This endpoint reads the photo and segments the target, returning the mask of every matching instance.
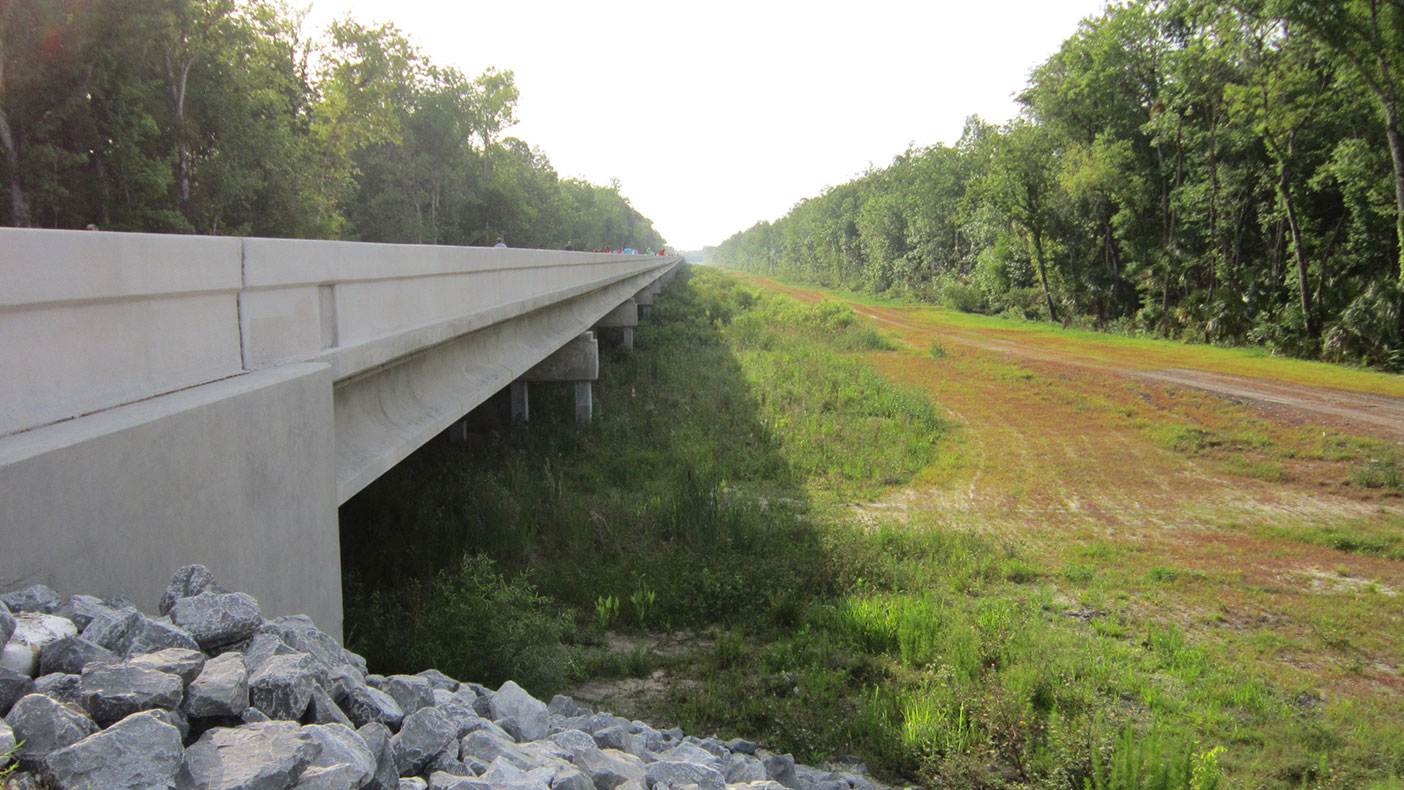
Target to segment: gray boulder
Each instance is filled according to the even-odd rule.
[[[241,654],[230,652],[218,656],[205,662],[199,674],[187,687],[183,707],[184,713],[193,718],[241,716],[249,705],[248,675]]]
[[[711,767],[720,770],[724,764],[724,758],[698,744],[684,742],[658,755],[659,759],[680,762],[690,762]]]
[[[426,679],[434,689],[441,690],[451,693],[457,692],[460,688],[462,684],[458,681],[448,677],[436,669],[429,669],[417,673],[418,676]]]
[[[571,768],[566,768],[558,771],[550,783],[552,790],[596,790],[592,778],[579,770]]]
[[[112,665],[92,664],[84,668],[80,682],[80,694],[83,706],[96,721],[105,726],[140,711],[155,709],[174,709],[180,705],[183,697],[183,683],[178,676],[142,667],[119,664]]]
[[[571,729],[558,732],[550,735],[548,739],[559,747],[572,755],[588,751],[593,751],[598,749],[597,745],[592,736],[582,731]]]
[[[392,756],[400,776],[407,776],[420,773],[426,764],[446,750],[455,737],[455,729],[447,717],[436,708],[426,707],[406,716],[399,732],[390,741]]]
[[[726,748],[731,752],[754,756],[758,747],[756,743],[748,740],[738,738],[726,742]]]
[[[209,730],[185,752],[184,768],[181,774],[181,787],[193,790],[282,790],[293,787],[303,772],[320,754],[321,745],[294,722],[271,721],[234,728],[216,728]]]
[[[31,677],[37,674],[39,667],[39,659],[43,649],[52,642],[77,635],[77,629],[71,621],[54,615],[35,612],[21,612],[15,616],[16,626],[13,633],[0,652],[0,666]]]
[[[493,762],[479,779],[497,790],[550,790],[550,784],[558,770],[553,767],[543,767],[525,771],[517,767],[507,760],[499,758]]]
[[[396,787],[400,790],[427,790],[429,784],[422,778],[416,777],[399,778]],[[393,786],[390,790],[396,790]]]
[[[306,711],[311,698],[313,688],[317,682],[317,669],[315,660],[309,654],[298,653],[275,656],[269,659],[250,675],[248,682],[250,704],[274,719],[296,720],[301,718]]]
[[[296,786],[297,790],[359,790],[367,785],[375,776],[376,762],[375,756],[360,736],[353,730],[341,724],[303,726],[302,730],[313,738],[320,747],[320,752],[300,777]]]
[[[443,771],[436,771],[429,776],[428,790],[494,790],[491,786],[475,776],[454,775]],[[405,790],[404,782],[409,780],[402,780],[401,790]]]
[[[255,672],[268,660],[274,657],[282,655],[295,655],[301,652],[288,646],[275,633],[261,632],[256,634],[240,647],[238,651],[244,656],[245,665],[250,673]]]
[[[0,595],[0,601],[13,613],[38,613],[51,614],[62,604],[62,599],[55,591],[43,584],[36,584],[24,589]]]
[[[375,757],[375,771],[367,787],[373,790],[395,790],[399,783],[398,771],[395,765],[390,747],[391,732],[388,727],[378,722],[371,722],[358,728],[357,733]]]
[[[130,657],[155,652],[169,648],[180,648],[198,651],[199,645],[187,632],[165,619],[155,619],[141,616],[119,645],[120,650],[114,650],[125,656]]]
[[[764,759],[764,765],[768,779],[778,782],[791,790],[800,790],[800,785],[795,770],[795,761],[792,755],[786,754],[782,755],[770,755]]]
[[[379,722],[394,730],[399,730],[404,717],[403,711],[395,700],[386,693],[367,686],[359,686],[353,688],[337,700],[341,708],[355,724],[359,727],[371,722]]]
[[[313,689],[305,720],[312,724],[329,724],[336,723],[354,729],[355,725],[334,701],[331,695],[318,684]]]
[[[131,631],[137,627],[145,616],[133,608],[124,608],[102,611],[88,612],[91,616],[88,623],[83,629],[84,638],[115,653],[122,653],[124,644],[128,642]]]
[[[17,746],[17,741],[12,728],[0,718],[0,769],[2,769],[10,763]]]
[[[184,566],[176,571],[167,585],[159,602],[158,612],[161,616],[168,614],[180,598],[195,596],[208,590],[223,592],[215,583],[212,573],[203,565],[194,564]]]
[[[492,718],[498,720],[510,717],[516,720],[523,741],[534,741],[543,738],[548,734],[550,725],[550,716],[546,705],[532,697],[515,682],[508,680],[493,695],[490,702]]]
[[[572,757],[572,763],[591,776],[596,790],[612,790],[631,781],[642,786],[646,779],[646,768],[644,762],[635,756],[614,749],[600,750],[583,750]]]
[[[124,663],[131,666],[137,666],[179,676],[184,684],[190,684],[201,672],[207,659],[201,651],[184,648],[167,648],[131,658]]]
[[[75,707],[62,704],[44,695],[30,694],[16,702],[4,719],[20,744],[17,752],[22,765],[35,764],[50,753],[75,743],[96,732],[99,728],[89,717]]]
[[[565,767],[568,753],[559,750],[552,744],[547,743],[551,750],[547,751],[538,744],[518,744],[493,735],[483,729],[469,734],[460,741],[461,758],[466,763],[471,759],[484,764],[504,762],[524,771],[550,766],[556,768]]]
[[[94,619],[111,617],[116,611],[98,598],[88,595],[73,595],[53,612],[73,622],[80,632],[86,629]]]
[[[382,691],[393,697],[407,716],[425,707],[431,707],[435,704],[432,685],[428,679],[418,675],[394,675],[386,678],[380,687]]]
[[[0,601],[0,646],[8,642],[16,627],[16,621],[8,606]]]
[[[734,754],[726,769],[725,778],[728,784],[742,784],[760,781],[767,781],[769,777],[763,762],[759,759],[748,754],[739,752]]]
[[[671,787],[679,787],[683,785],[696,784],[700,790],[724,790],[726,780],[716,769],[709,766],[696,763],[662,760],[647,765],[646,770],[647,787],[661,782]]]
[[[136,713],[104,730],[50,754],[42,760],[41,773],[56,790],[153,790],[174,788],[184,755],[180,731],[153,713]]]
[[[6,715],[16,701],[34,691],[35,687],[35,680],[28,675],[0,666],[0,716]]]
[[[81,705],[81,680],[79,674],[51,673],[36,678],[34,682],[33,693],[44,694],[60,702]]]
[[[39,666],[39,675],[46,675],[54,673],[79,674],[88,663],[108,664],[115,663],[119,660],[117,656],[106,649],[79,636],[73,636],[57,640],[46,645],[41,652]]]
[[[245,593],[218,593],[207,590],[193,596],[183,597],[176,600],[169,612],[172,622],[189,633],[202,650],[210,650],[247,639],[262,625],[262,617],[257,601]]]
[[[593,735],[594,739],[599,747],[603,749],[616,749],[644,759],[651,759],[651,755],[647,751],[644,739],[640,736],[630,731],[628,725],[618,724],[597,731]]]
[[[548,706],[548,712],[552,715],[558,717],[573,717],[579,715],[580,711],[579,707],[572,698],[567,696],[558,694],[554,696]]]

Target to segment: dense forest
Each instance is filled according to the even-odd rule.
[[[518,93],[511,71],[488,70],[475,78],[429,61],[396,27],[341,19],[315,37],[303,31],[303,16],[276,0],[0,0],[0,224],[38,227],[322,238],[414,243],[489,244],[503,236],[512,247],[658,248],[664,241],[613,185],[605,187],[558,176],[542,152],[504,133],[514,124]]]
[[[1404,275],[1404,162],[1399,125],[1404,92],[1404,3],[1399,0],[1140,0],[1109,6],[1100,17],[1087,19],[1057,53],[1033,70],[1014,121],[996,126],[972,116],[957,144],[910,149],[883,167],[798,204],[784,218],[739,232],[714,251],[713,263],[879,293],[896,291],[968,311],[1000,313],[1216,343],[1262,345],[1277,353],[1404,369],[1404,335],[1401,331],[1401,279]]]

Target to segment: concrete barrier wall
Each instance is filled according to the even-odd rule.
[[[336,506],[471,409],[671,270],[680,258],[589,253],[15,229],[0,230],[0,591],[41,581],[57,588],[122,594],[149,608],[170,571],[191,561],[209,565],[226,586],[254,593],[271,613],[307,612],[330,632],[339,633],[341,608]]]

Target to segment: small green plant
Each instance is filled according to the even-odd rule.
[[[653,590],[640,586],[629,597],[638,627],[643,628],[656,600],[656,594]]]
[[[601,629],[607,629],[617,617],[619,612],[619,600],[615,595],[598,596],[595,605],[595,611],[598,623]]]
[[[1404,476],[1401,472],[1399,459],[1391,454],[1381,457],[1371,458],[1363,465],[1355,469],[1353,475],[1356,484],[1366,488],[1390,488],[1398,490],[1404,490]]]
[[[947,352],[943,343],[939,341],[933,341],[929,348],[929,353],[932,358],[937,359],[941,359],[947,357]]]

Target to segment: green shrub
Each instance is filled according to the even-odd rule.
[[[968,313],[984,313],[987,309],[987,301],[983,290],[976,286],[967,285],[956,283],[949,283],[941,290],[941,303],[949,308]]]

